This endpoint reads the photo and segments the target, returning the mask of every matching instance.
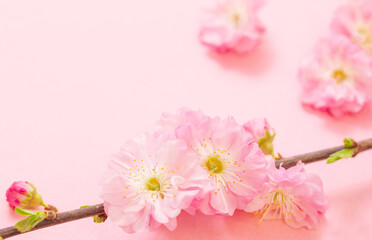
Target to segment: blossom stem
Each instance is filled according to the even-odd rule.
[[[341,146],[335,147],[322,150],[293,156],[292,157],[284,158],[280,159],[276,161],[276,167],[279,167],[282,163],[282,167],[287,168],[291,167],[296,165],[298,161],[302,161],[305,165],[306,164],[326,159],[332,154],[341,150],[345,148],[344,144]],[[354,153],[353,157],[357,155],[359,153],[372,148],[372,137],[371,139],[367,139],[362,141],[356,142],[355,155]]]
[[[31,231],[32,231],[60,224],[93,216],[98,215],[105,215],[103,204],[98,204],[92,206],[59,213],[56,213],[54,217],[46,219],[41,222],[34,227]],[[287,168],[296,165],[299,160],[306,164],[326,159],[332,154],[341,150],[345,148],[344,146],[339,146],[322,150],[280,159],[276,161],[276,166],[279,167],[282,163],[282,167]],[[372,148],[372,138],[357,142],[356,143],[355,152],[354,156],[361,152]],[[23,233],[18,231],[15,227],[7,227],[9,228],[0,229],[0,239],[3,238],[3,239],[18,235]]]

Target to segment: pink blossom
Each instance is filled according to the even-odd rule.
[[[154,135],[157,137],[166,135],[172,138],[175,138],[174,133],[175,133],[175,129],[181,125],[190,123],[196,125],[200,122],[205,118],[205,115],[199,110],[197,111],[191,110],[185,107],[184,107],[175,113],[162,113],[160,120],[157,123],[156,129]]]
[[[292,167],[287,170],[283,168],[277,169],[274,167],[269,168],[270,174],[269,173],[270,182],[265,184],[266,185],[265,189],[259,195],[255,197],[253,201],[247,205],[246,211],[253,212],[260,217],[260,222],[265,219],[282,219],[293,228],[306,227],[312,230],[318,222],[319,215],[325,212],[328,206],[328,201],[324,193],[321,180],[317,175],[305,172],[304,165],[302,162],[298,162],[296,166]]]
[[[370,86],[372,74],[371,59],[359,46],[342,36],[339,35],[321,39],[318,43],[312,54],[303,60],[299,69],[299,78],[303,88],[302,102],[316,109],[327,112],[336,117],[340,117],[346,114],[359,112],[363,107],[367,101],[366,88]]]
[[[372,56],[372,0],[357,0],[347,5],[340,7],[335,13],[334,18],[331,25],[331,29],[332,33],[336,34],[340,34],[348,38],[352,41],[358,44]]]
[[[238,53],[245,53],[250,51],[259,44],[265,29],[258,18],[257,14],[258,10],[263,4],[263,0],[213,0],[204,10],[202,15],[201,28],[199,36],[201,43],[212,48],[218,52],[223,53],[233,50]]]
[[[123,228],[126,232],[131,233],[143,231],[148,229],[153,230],[163,224],[170,230],[174,230],[176,226],[176,218],[182,209],[188,208],[195,196],[206,183],[197,179],[198,174],[196,166],[197,162],[194,154],[188,150],[186,146],[183,142],[175,140],[167,140],[161,137],[155,138],[146,135],[130,141],[122,147],[121,151],[113,157],[109,164],[109,170],[104,178],[102,182],[102,192],[101,196],[103,199],[106,213],[112,221]]]
[[[265,137],[266,132],[268,132],[272,134],[274,134],[275,131],[270,126],[266,119],[256,118],[247,122],[243,125],[244,129],[252,135],[255,139],[257,141],[260,139]]]
[[[18,207],[20,208],[27,209],[34,208],[41,205],[46,206],[47,206],[43,201],[41,196],[37,191],[35,187],[30,183],[26,181],[18,181],[13,183],[6,193],[6,197],[9,204],[12,208]]]
[[[265,155],[270,155],[274,157],[274,158],[279,157],[274,152],[273,141],[275,137],[276,134],[274,129],[270,127],[270,126],[266,119],[264,119],[257,118],[249,121],[244,124],[243,127],[246,131],[247,132],[252,135],[253,139],[254,138]]]
[[[242,126],[238,125],[233,118],[230,117],[224,120],[217,118],[213,118],[203,115],[199,112],[182,109],[179,114],[173,115],[173,119],[164,122],[176,122],[178,118],[180,124],[174,128],[175,136],[177,139],[185,141],[189,148],[189,151],[196,155],[199,167],[204,173],[198,176],[208,182],[189,208],[189,212],[199,209],[205,214],[225,214],[232,215],[236,209],[242,209],[258,192],[261,188],[263,183],[266,179],[267,175],[265,168],[267,163],[262,152],[251,136],[245,132]],[[189,116],[186,118],[179,118],[179,116]]]

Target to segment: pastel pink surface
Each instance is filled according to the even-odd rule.
[[[266,117],[278,134],[275,141],[275,150],[286,156],[338,145],[346,135],[360,140],[372,136],[372,105],[368,105],[359,114],[338,119],[302,107],[299,100],[300,88],[296,76],[298,63],[312,47],[318,38],[326,32],[334,10],[346,0],[302,1],[292,0],[270,1],[262,8],[260,16],[267,29],[262,44],[248,56],[219,55],[209,51],[198,42],[199,16],[202,4],[200,0],[178,1],[167,0],[161,1],[67,1],[1,1],[0,6],[0,165],[1,172],[0,191],[0,228],[8,227],[20,219],[8,206],[5,199],[5,191],[15,180],[28,180],[36,186],[46,202],[57,206],[62,211],[100,202],[98,184],[111,154],[116,153],[125,141],[153,128],[161,113],[175,111],[180,107],[199,108],[209,115],[227,116],[232,114],[241,124],[254,117]],[[262,239],[369,239],[372,235],[372,174],[372,152],[366,152],[353,159],[327,165],[323,162],[306,166],[306,170],[320,174],[331,205],[315,230],[294,230],[281,221],[265,221],[257,227],[257,218],[239,211],[232,217],[181,214],[176,231],[170,232],[163,227],[158,232],[129,235],[109,221],[97,226],[87,219],[18,236],[12,239]]]

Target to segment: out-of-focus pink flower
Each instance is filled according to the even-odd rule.
[[[331,30],[333,34],[340,34],[345,36],[354,42],[358,44],[372,56],[372,0],[356,0],[347,5],[340,7],[335,13],[334,18],[331,24]]]
[[[177,139],[182,140],[188,145],[190,152],[197,155],[198,163],[204,174],[200,174],[200,178],[209,181],[194,201],[192,205],[188,210],[191,212],[199,208],[204,214],[225,214],[232,215],[236,209],[242,209],[258,192],[262,187],[264,182],[267,178],[267,173],[265,169],[267,163],[262,152],[254,140],[241,126],[237,124],[233,118],[229,118],[222,120],[219,118],[213,118],[203,115],[199,112],[182,109],[179,114],[164,122],[170,122],[179,120],[180,124],[174,128],[175,136]],[[190,116],[187,118],[179,118],[179,116]]]
[[[283,168],[277,169],[274,167],[269,167],[270,175],[270,182],[265,184],[266,186],[265,190],[252,201],[245,210],[249,212],[255,212],[255,214],[260,216],[260,222],[264,219],[282,219],[293,228],[306,227],[312,230],[318,222],[319,214],[324,213],[328,206],[328,201],[324,193],[321,180],[317,175],[305,172],[304,165],[301,161],[296,166],[292,167],[287,170]]]
[[[104,201],[105,211],[109,219],[124,229],[128,233],[140,232],[148,229],[153,230],[157,228],[162,224],[166,226],[169,230],[174,230],[176,226],[176,218],[182,209],[188,208],[195,196],[205,184],[199,177],[196,158],[194,154],[188,150],[186,146],[182,141],[172,140],[166,140],[161,137],[155,138],[146,135],[129,142],[123,146],[120,152],[113,157],[109,164],[109,170],[102,181],[102,192],[101,196]]]
[[[275,159],[278,155],[274,153],[273,141],[275,137],[276,134],[274,129],[270,127],[270,126],[266,119],[258,118],[250,120],[243,125],[244,129],[254,138],[265,155],[272,155]]]
[[[304,59],[301,64],[299,70],[299,78],[303,88],[302,102],[316,109],[327,112],[335,117],[339,117],[349,113],[356,113],[360,111],[367,101],[366,88],[370,86],[372,74],[371,59],[365,51],[345,37],[339,35],[337,36],[330,36],[319,41],[311,55]]]
[[[7,190],[6,195],[7,200],[10,206],[13,208],[17,207],[25,209],[31,209],[37,207],[41,205],[43,206],[47,206],[43,201],[41,196],[37,191],[35,187],[30,183],[26,181],[18,181],[13,183],[9,189]]]
[[[258,18],[257,13],[258,9],[263,5],[263,0],[213,0],[203,11],[199,36],[201,43],[214,49],[218,52],[223,53],[233,50],[238,53],[247,53],[260,43],[262,36],[265,31],[265,29]]]

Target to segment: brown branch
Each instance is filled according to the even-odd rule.
[[[77,209],[65,212],[57,213],[55,218],[51,219],[46,219],[41,222],[38,224],[31,230],[29,231],[34,231],[39,229],[48,227],[68,222],[85,218],[94,216],[96,215],[105,214],[103,204],[99,204],[88,207]],[[0,235],[3,239],[18,235],[23,233],[18,231],[15,227],[7,227],[9,228],[0,229]]]
[[[103,204],[98,204],[93,206],[60,213],[57,213],[55,218],[51,219],[47,219],[41,222],[34,227],[31,231],[34,231],[39,229],[48,227],[68,222],[98,215],[105,214]],[[281,163],[283,168],[288,168],[295,165],[300,160],[306,164],[326,159],[332,154],[344,148],[344,146],[335,147],[313,152],[294,156],[293,157],[285,158],[276,161],[276,166],[279,167]],[[372,148],[372,139],[368,139],[358,142],[357,141],[356,150],[354,156],[361,152]],[[21,234],[23,234],[13,227],[7,227],[9,228],[0,229],[0,239],[3,238],[3,239],[7,238]]]
[[[297,162],[301,160],[302,162],[306,164],[326,159],[332,154],[345,148],[343,147],[345,146],[337,146],[339,147],[335,147],[322,150],[308,153],[281,159],[276,161],[276,167],[279,167],[281,163],[283,168],[287,168],[291,167],[297,164]],[[356,143],[357,145],[355,151],[356,151],[354,155],[355,156],[359,153],[372,148],[372,139],[368,139],[366,140],[360,141]]]

